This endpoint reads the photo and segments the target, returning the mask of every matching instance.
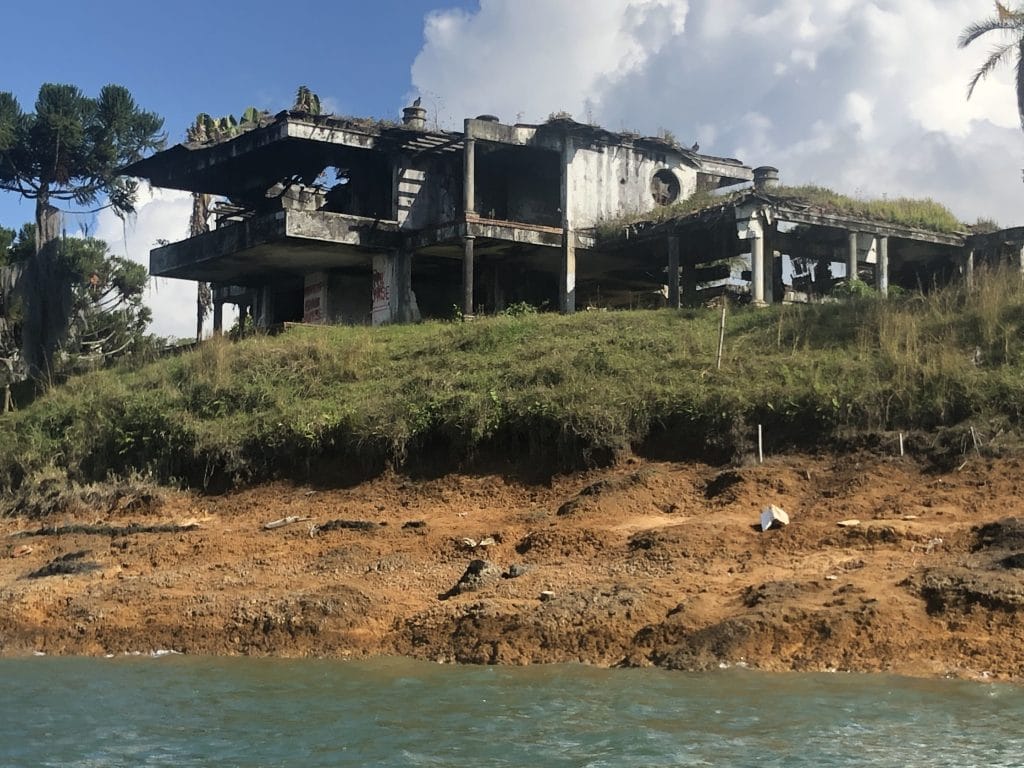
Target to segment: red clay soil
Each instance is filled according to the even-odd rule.
[[[856,670],[1021,680],[1024,676],[1024,476],[1020,460],[971,461],[958,472],[937,474],[906,460],[861,456],[791,457],[729,470],[696,463],[624,462],[613,469],[556,478],[550,485],[533,486],[499,476],[452,475],[422,482],[391,474],[348,489],[316,489],[279,483],[212,498],[173,492],[159,508],[44,520],[0,520],[0,654],[107,654],[168,649],[194,654],[356,657],[399,654],[440,661],[512,664],[571,661],[602,665],[654,665],[691,670],[739,663],[770,670]],[[769,503],[787,511],[791,525],[761,533],[758,512]],[[264,523],[291,516],[310,519],[265,531]],[[100,532],[54,533],[66,525],[97,525]]]

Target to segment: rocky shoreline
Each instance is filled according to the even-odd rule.
[[[796,456],[740,468],[629,459],[610,469],[554,478],[550,484],[525,484],[501,475],[454,475],[422,480],[389,474],[349,488],[300,487],[279,483],[211,497],[169,491],[143,502],[123,498],[112,508],[68,510],[45,520],[9,518],[0,522],[0,654],[114,654],[161,649],[193,654],[358,657],[387,654],[458,663],[507,664],[562,662],[699,670],[738,663],[767,670],[842,670],[1020,680],[1024,672],[1024,517],[1017,517],[1024,492],[1019,459],[973,460],[955,472],[941,473],[912,461],[867,455]],[[762,532],[758,513],[771,503],[786,511],[791,524]]]

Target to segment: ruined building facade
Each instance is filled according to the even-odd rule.
[[[375,324],[499,311],[517,301],[573,313],[577,307],[671,306],[698,301],[700,287],[737,288],[755,304],[828,295],[836,281],[857,276],[885,294],[891,281],[909,288],[972,274],[976,253],[990,260],[1012,253],[1024,270],[1024,231],[1010,230],[981,237],[958,231],[937,231],[906,222],[871,219],[775,193],[779,172],[681,147],[675,140],[617,133],[555,115],[542,125],[504,124],[488,114],[465,120],[461,133],[428,129],[425,111],[417,104],[406,108],[400,124],[287,111],[245,123],[240,131],[170,148],[122,170],[158,186],[217,196],[215,229],[151,251],[151,275],[212,282],[214,289],[214,327],[220,331],[223,303],[235,303],[262,328],[286,322]],[[679,205],[700,192],[701,205]],[[726,196],[707,195],[721,190],[739,190]]]
[[[219,196],[213,231],[151,251],[151,275],[213,282],[215,326],[219,328],[222,304],[230,301],[250,310],[259,326],[291,321],[318,323],[382,323],[497,310],[519,300],[571,312],[582,302],[622,300],[636,286],[660,286],[665,275],[651,276],[648,261],[595,251],[595,225],[626,215],[639,215],[684,199],[698,190],[712,190],[752,180],[752,170],[738,161],[685,150],[672,141],[617,133],[556,117],[541,125],[507,125],[488,115],[465,120],[463,132],[429,130],[423,108],[411,106],[400,125],[291,112],[266,117],[235,136],[203,143],[178,145],[126,168],[124,173],[150,180],[153,185]]]

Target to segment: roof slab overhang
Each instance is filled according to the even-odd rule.
[[[150,256],[150,275],[245,285],[263,282],[276,275],[299,275],[319,270],[368,265],[374,253],[399,247],[400,239],[396,223],[340,214],[320,212],[280,211],[235,222],[207,233],[152,250]]]
[[[377,151],[402,151],[412,154],[462,152],[461,134],[421,131],[398,127],[377,130],[355,127],[348,121],[325,118],[299,118],[285,114],[274,121],[219,142],[199,144],[180,144],[120,169],[122,175],[147,179],[155,186],[192,192],[236,197],[264,190],[278,181],[299,177],[315,177],[327,166],[344,167],[356,154]]]
[[[671,234],[685,238],[717,231],[731,235],[736,232],[737,223],[753,216],[763,216],[768,224],[781,223],[806,227],[805,239],[836,240],[850,233],[884,237],[911,245],[933,247],[962,248],[966,241],[965,235],[957,233],[946,233],[874,219],[870,219],[824,211],[792,201],[773,199],[755,192],[737,199],[659,222],[639,222],[624,226],[617,236],[598,238],[597,248],[606,250],[619,251],[637,247],[641,242],[662,240]]]

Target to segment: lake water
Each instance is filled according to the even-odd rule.
[[[526,668],[456,667],[393,659],[356,662],[168,657],[156,658],[40,658],[0,660],[0,766],[514,766],[774,766],[823,768],[829,766],[1021,766],[1024,762],[1024,689],[1015,686],[860,675],[768,675],[740,669],[692,675],[654,670],[602,670],[576,666],[541,666]]]

